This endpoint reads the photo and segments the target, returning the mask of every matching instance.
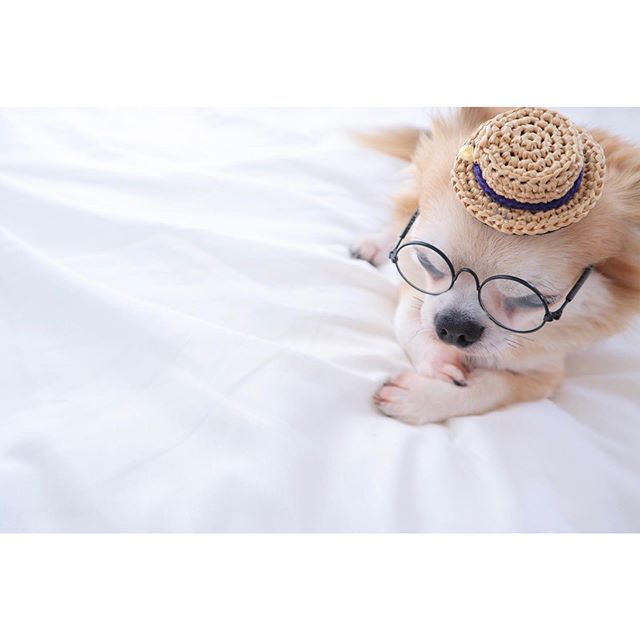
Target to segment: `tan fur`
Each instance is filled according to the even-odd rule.
[[[403,160],[410,161],[422,135],[428,136],[428,132],[423,132],[416,128],[405,127],[403,128],[390,129],[373,133],[358,132],[353,134],[356,140],[364,146],[371,148],[391,156],[399,158]]]
[[[412,163],[416,175],[411,188],[395,198],[395,221],[385,238],[394,244],[398,233],[419,206],[421,214],[410,236],[435,244],[452,256],[457,269],[465,265],[475,270],[481,279],[501,272],[527,278],[536,274],[566,292],[585,266],[593,264],[596,269],[573,302],[569,304],[562,319],[525,336],[505,332],[496,327],[487,327],[487,345],[482,348],[463,350],[439,344],[429,326],[437,305],[445,304],[447,296],[425,296],[420,307],[416,302],[418,292],[403,283],[397,323],[397,333],[418,373],[403,373],[376,392],[376,404],[384,413],[412,423],[439,421],[449,417],[484,412],[510,403],[549,397],[562,381],[566,356],[624,328],[633,315],[640,312],[640,148],[602,130],[591,132],[604,149],[608,163],[603,197],[585,219],[559,231],[545,235],[525,237],[511,236],[488,228],[464,211],[450,189],[450,168],[461,145],[477,127],[502,109],[466,108],[433,119],[430,135],[406,130],[366,136],[366,144]],[[470,282],[456,283],[455,288],[471,299]],[[459,378],[468,384],[464,388],[446,381]],[[384,246],[377,255],[385,256],[390,247]]]

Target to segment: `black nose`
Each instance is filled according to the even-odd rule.
[[[446,343],[461,347],[468,347],[480,338],[484,330],[483,326],[461,314],[450,311],[445,311],[435,315],[435,328],[439,339]]]

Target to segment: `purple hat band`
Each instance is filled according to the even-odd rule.
[[[487,183],[483,176],[480,166],[474,162],[473,167],[474,174],[478,183],[486,195],[492,200],[498,204],[507,208],[524,210],[534,212],[539,212],[559,208],[568,202],[573,198],[580,187],[585,170],[581,170],[576,180],[568,192],[559,198],[548,202],[532,203],[525,203],[512,199],[507,198],[495,192]]]

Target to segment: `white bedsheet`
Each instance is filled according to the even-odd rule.
[[[408,365],[391,329],[397,283],[393,272],[348,259],[347,245],[360,234],[377,229],[387,215],[389,198],[403,178],[402,163],[354,146],[343,129],[427,122],[427,111],[417,110],[3,110],[0,117],[0,530],[8,531],[640,531],[640,331],[636,328],[571,359],[568,379],[555,398],[417,429],[375,413],[370,397],[383,379]],[[565,111],[579,122],[605,125],[640,141],[639,110],[569,110]]]

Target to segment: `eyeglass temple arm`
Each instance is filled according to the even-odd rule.
[[[390,251],[389,255],[389,259],[395,262],[396,258],[396,254],[398,249],[414,223],[417,218],[419,214],[419,210],[416,210],[409,221],[407,225],[401,233],[399,237],[398,241],[394,248]]]
[[[573,299],[577,294],[586,281],[588,277],[591,273],[594,267],[592,265],[584,269],[584,270],[579,278],[568,293],[561,307],[555,311],[549,313],[549,321],[560,319],[565,308]]]

